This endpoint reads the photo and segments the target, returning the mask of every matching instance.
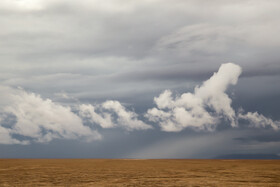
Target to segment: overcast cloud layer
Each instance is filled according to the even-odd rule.
[[[93,146],[94,150],[86,156],[113,157],[161,157],[180,157],[189,156],[200,157],[202,148],[212,156],[224,153],[220,150],[229,145],[236,145],[236,150],[228,150],[227,154],[236,153],[267,153],[278,154],[279,140],[269,141],[269,144],[260,141],[259,135],[262,131],[273,137],[278,132],[280,115],[278,108],[280,103],[280,64],[279,59],[280,39],[279,34],[280,4],[277,0],[268,1],[260,0],[228,1],[216,0],[209,2],[197,0],[176,0],[171,2],[166,0],[138,1],[114,0],[110,1],[88,0],[76,1],[70,0],[5,0],[0,2],[0,92],[0,142],[5,151],[0,151],[0,157],[12,157],[13,145],[21,144],[27,152],[26,157],[34,155],[38,152],[36,148],[37,142],[53,153],[53,157],[61,155],[56,149],[56,141],[64,141],[61,146],[70,151],[69,157],[82,146],[67,148],[67,145],[74,145],[72,140]],[[220,149],[207,146],[203,143],[213,139],[212,147],[218,139],[224,142]],[[177,142],[180,149],[184,147],[183,141],[190,152],[182,152],[168,148]],[[192,138],[200,142],[194,145],[188,143]],[[114,144],[123,146],[117,150],[111,148]],[[209,136],[218,133],[217,140]],[[85,152],[81,151],[81,158]]]

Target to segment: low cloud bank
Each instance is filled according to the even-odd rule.
[[[73,108],[56,103],[49,99],[43,99],[40,95],[27,92],[22,89],[17,89],[4,86],[0,86],[0,91],[2,95],[0,103],[0,144],[28,144],[32,142],[48,142],[54,139],[82,139],[86,141],[91,141],[101,139],[102,135],[97,131],[97,127],[102,128],[121,128],[128,131],[153,129],[153,126],[139,119],[137,114],[133,111],[129,110],[118,101],[109,100],[103,103],[94,105],[90,104],[81,104],[77,105]],[[222,64],[218,71],[200,85],[195,88],[193,93],[188,92],[180,95],[174,95],[170,90],[166,90],[153,100],[157,106],[148,110],[144,117],[149,121],[159,125],[163,131],[174,132],[181,131],[186,128],[191,128],[195,130],[214,131],[217,126],[223,122],[227,122],[233,127],[238,127],[238,122],[242,120],[247,122],[251,126],[259,128],[271,127],[277,131],[280,126],[280,121],[275,121],[262,115],[257,112],[249,112],[245,113],[242,109],[236,112],[231,105],[232,101],[226,92],[229,86],[237,84],[238,79],[242,71],[240,66],[231,63]],[[72,111],[77,109],[77,113]]]
[[[3,104],[1,108],[2,118],[2,122],[6,120],[10,116],[15,116],[16,122],[4,125],[1,122],[0,130],[1,138],[0,143],[14,143],[27,144],[31,142],[48,142],[56,138],[71,139],[84,138],[87,142],[101,138],[101,135],[96,131],[87,126],[83,125],[81,118],[71,111],[70,107],[60,105],[49,99],[42,99],[41,96],[33,93],[29,93],[23,90],[18,89],[4,88],[6,94],[5,102],[10,103],[7,105]]]
[[[16,89],[5,87],[0,87],[3,95],[0,105],[1,106],[0,113],[0,144],[28,144],[32,142],[44,143],[52,141],[54,139],[80,139],[88,141],[98,140],[102,138],[101,134],[97,131],[94,125],[98,125],[103,128],[121,127],[129,131],[136,130],[150,129],[152,127],[137,119],[137,114],[128,110],[117,101],[107,101],[100,105],[96,106],[83,104],[78,106],[79,114],[74,113],[70,106],[64,106],[49,99],[44,99],[39,95],[33,93],[29,93],[21,89]],[[89,119],[93,126],[88,126],[84,124],[84,120]],[[98,108],[101,113],[96,113],[94,108]],[[9,120],[10,118],[15,120]]]

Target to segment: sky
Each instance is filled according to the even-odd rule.
[[[0,0],[0,158],[214,158],[226,155],[280,155],[280,53],[280,2],[276,0],[238,0],[234,1],[216,0],[211,1],[193,0],[141,0],[80,0]]]

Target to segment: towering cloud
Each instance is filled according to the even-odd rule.
[[[232,63],[228,63],[226,64],[222,64],[217,73],[214,74],[200,86],[195,87],[194,93],[185,93],[181,95],[174,96],[170,90],[165,91],[157,97],[153,98],[157,107],[147,110],[146,116],[149,120],[159,124],[163,131],[180,131],[185,128],[189,127],[198,130],[207,130],[212,131],[222,120],[230,123],[232,127],[237,127],[239,118],[247,120],[257,127],[269,125],[276,129],[278,128],[279,122],[275,122],[257,113],[237,114],[231,106],[232,101],[227,94],[226,91],[229,86],[236,84],[241,73],[241,67]]]
[[[201,87],[196,87],[195,90],[195,96],[202,99],[204,106],[207,106],[214,110],[214,112],[220,115],[224,115],[231,123],[232,126],[236,126],[235,117],[235,113],[231,106],[231,100],[225,92],[228,87],[228,86],[237,84],[238,78],[241,73],[241,67],[235,64],[229,63],[226,64],[223,64],[219,69],[219,71],[212,76],[209,80],[205,81]]]

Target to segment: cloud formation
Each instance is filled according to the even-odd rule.
[[[246,114],[237,114],[231,105],[232,101],[226,92],[227,88],[231,85],[235,85],[236,84],[241,73],[241,67],[233,63],[221,64],[217,73],[214,74],[200,86],[195,87],[193,94],[189,92],[174,96],[170,90],[166,90],[157,97],[153,98],[157,107],[148,110],[145,116],[151,121],[159,124],[159,125],[163,131],[174,131],[172,132],[180,131],[188,127],[198,130],[204,130],[213,131],[220,122],[229,122],[232,127],[238,127],[238,119],[243,119],[251,122],[256,127],[262,127],[267,125],[273,127],[273,129],[278,129],[279,123],[272,120],[261,115],[256,112],[254,113],[249,112]]]
[[[262,115],[257,112],[249,112],[245,114],[239,113],[237,118],[245,120],[249,122],[251,126],[260,128],[271,127],[275,130],[279,130],[280,125],[280,121],[273,121],[273,120]]]
[[[49,99],[44,99],[40,95],[28,92],[20,88],[17,89],[1,85],[0,89],[2,96],[0,103],[0,144],[28,144],[31,142],[49,142],[55,139],[83,139],[87,141],[91,141],[101,139],[101,134],[95,129],[100,128],[120,128],[128,131],[153,129],[153,126],[140,119],[138,114],[122,105],[119,101],[113,100],[108,100],[100,104],[77,104],[77,100],[74,106],[60,104]],[[195,130],[214,131],[219,124],[224,123],[228,123],[232,127],[238,127],[238,122],[245,121],[253,127],[271,127],[275,130],[278,130],[280,126],[280,121],[274,121],[257,112],[251,112],[245,113],[243,108],[236,112],[231,106],[232,101],[227,92],[229,86],[237,84],[238,79],[242,71],[240,66],[232,63],[227,63],[221,65],[218,71],[200,85],[196,86],[193,93],[189,92],[179,95],[175,95],[169,90],[163,91],[158,97],[154,97],[155,107],[147,110],[145,116],[149,121],[159,125],[163,131],[172,132],[176,132],[181,131],[186,128],[191,128]],[[65,93],[63,97],[70,98]]]
[[[49,99],[44,99],[39,95],[33,93],[29,93],[20,89],[5,88],[1,91],[9,91],[3,94],[9,96],[5,98],[8,105],[4,103],[1,108],[2,118],[4,117],[1,122],[1,143],[9,142],[12,143],[21,143],[26,144],[32,141],[35,142],[48,142],[56,138],[73,139],[83,138],[87,141],[91,141],[102,137],[97,131],[93,130],[87,126],[83,125],[82,121],[77,115],[72,112],[70,107],[58,104]],[[3,126],[3,121],[7,119],[10,116],[14,116],[16,119],[14,123],[10,123]]]
[[[109,128],[120,127],[130,131],[131,130],[139,130],[150,129],[153,127],[137,119],[137,114],[134,112],[126,110],[124,106],[119,102],[118,101],[108,100],[100,105],[94,106],[89,104],[87,105],[84,104],[80,105],[79,110],[79,114],[84,118],[88,118],[91,123],[101,126],[103,128]],[[96,108],[101,112],[98,113],[96,112]]]
[[[32,142],[36,142],[43,143],[52,141],[54,139],[81,139],[87,141],[97,140],[102,138],[101,134],[96,130],[95,126],[86,126],[83,121],[87,119],[93,124],[105,128],[120,127],[128,131],[137,130],[151,129],[151,126],[137,119],[137,114],[131,111],[128,111],[119,101],[107,101],[99,105],[95,106],[88,104],[82,104],[75,108],[78,108],[78,114],[72,112],[73,108],[56,103],[49,99],[44,99],[38,94],[27,92],[21,89],[15,89],[1,86],[0,88],[2,95],[2,99],[0,105],[0,144],[28,144]],[[96,107],[100,112],[98,113],[95,112]],[[9,120],[9,118],[14,118],[14,121]]]

